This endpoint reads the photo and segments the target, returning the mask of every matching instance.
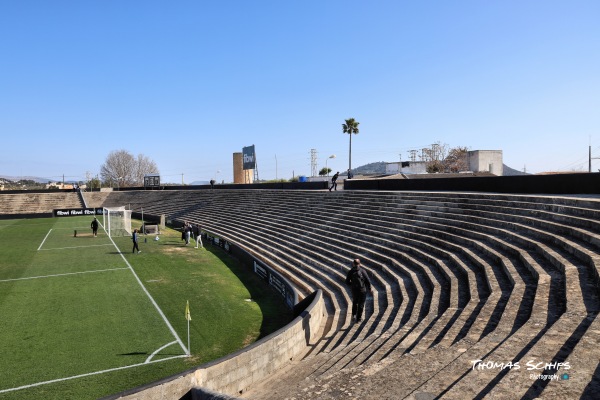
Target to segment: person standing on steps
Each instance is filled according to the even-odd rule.
[[[97,219],[95,216],[93,220],[91,223],[91,228],[93,232],[93,236],[96,237],[97,237],[97,233],[99,224]]]
[[[136,228],[133,232],[132,237],[133,244],[133,248],[132,252],[135,253],[136,249],[138,254],[141,253],[141,252],[138,245],[138,231]]]
[[[332,176],[331,181],[332,183],[329,189],[329,191],[332,191],[333,188],[336,192],[337,190],[337,180],[339,176],[339,171]]]
[[[371,284],[366,270],[362,268],[360,260],[357,258],[353,260],[353,265],[348,273],[346,279],[346,283],[351,287],[353,303],[352,306],[352,314],[353,322],[359,322],[361,321],[367,294],[371,292]]]

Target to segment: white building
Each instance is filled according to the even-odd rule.
[[[497,176],[503,176],[503,163],[502,150],[476,150],[467,152],[467,167],[469,172],[489,172]],[[427,174],[427,161],[406,161],[402,162],[392,162],[386,164],[386,174]]]
[[[475,172],[489,172],[497,176],[503,176],[503,161],[502,150],[476,150],[467,152],[467,164],[470,171]]]
[[[427,173],[427,162],[421,161],[405,161],[403,162],[392,162],[386,164],[386,174],[400,174],[398,173],[407,174],[423,174]]]

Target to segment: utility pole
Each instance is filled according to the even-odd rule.
[[[600,157],[592,157],[592,155],[591,144],[589,147],[589,167],[588,172],[591,173],[592,171],[592,160],[595,159],[600,159]]]
[[[318,167],[317,158],[317,150],[315,149],[311,149],[311,176],[314,177],[318,175],[317,171]]]

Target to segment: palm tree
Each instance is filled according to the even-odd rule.
[[[342,124],[343,129],[343,133],[345,133],[349,134],[350,138],[349,145],[349,170],[351,170],[351,160],[352,134],[358,134],[359,132],[358,125],[360,124],[353,118],[349,118],[351,119],[346,119],[344,124]]]

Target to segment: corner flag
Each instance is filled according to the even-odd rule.
[[[189,300],[187,300],[186,303],[185,313],[185,317],[187,321],[188,335],[188,342],[187,355],[189,356],[191,355],[190,344],[190,324],[191,318],[189,306]]]
[[[189,306],[189,300],[186,302],[185,317],[187,321],[191,321],[191,318]]]

